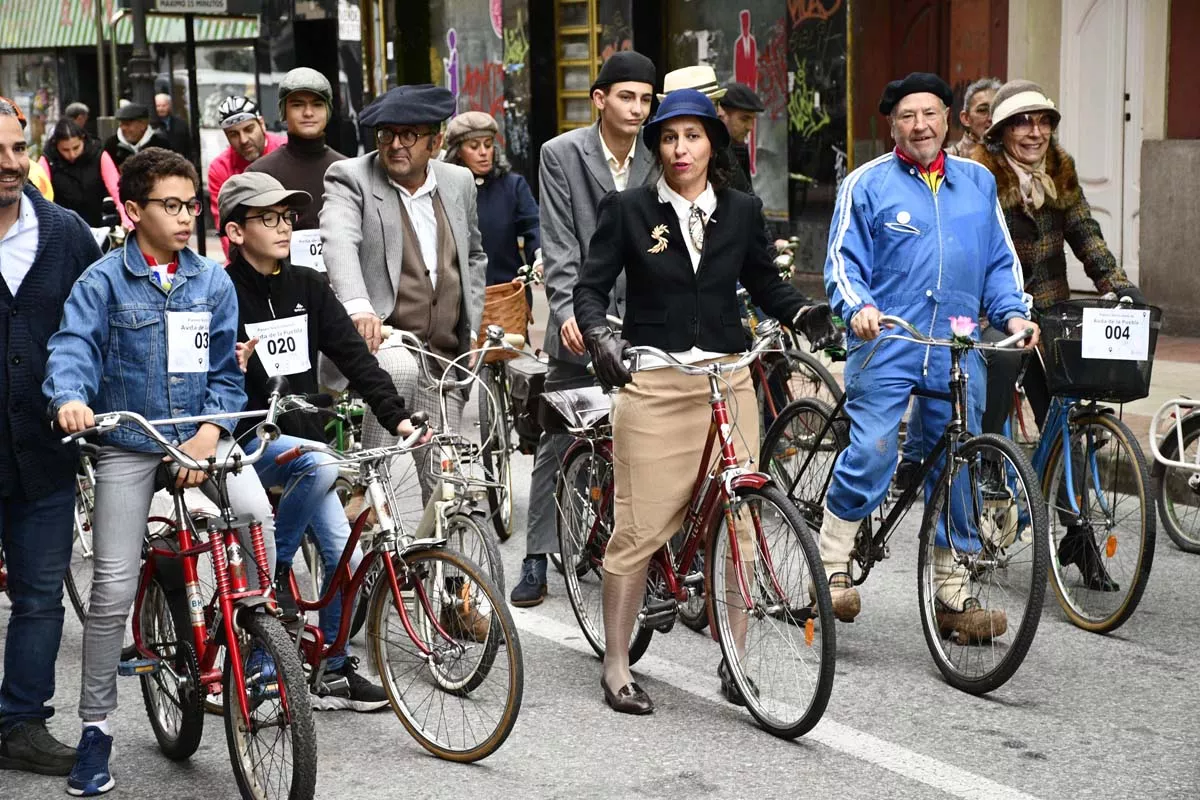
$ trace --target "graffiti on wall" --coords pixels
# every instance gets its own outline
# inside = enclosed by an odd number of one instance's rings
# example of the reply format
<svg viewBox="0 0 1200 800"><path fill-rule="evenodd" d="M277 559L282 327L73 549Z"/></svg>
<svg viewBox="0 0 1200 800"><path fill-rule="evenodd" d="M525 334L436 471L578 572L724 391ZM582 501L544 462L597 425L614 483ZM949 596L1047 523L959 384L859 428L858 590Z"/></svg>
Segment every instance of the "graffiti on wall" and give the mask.
<svg viewBox="0 0 1200 800"><path fill-rule="evenodd" d="M751 12L747 9L741 9L739 13L740 33L734 44L733 68L734 80L747 86L752 90L758 91L758 55L757 42L751 31ZM747 140L749 159L750 175L754 177L757 173L757 160L756 156L757 146L756 135L757 123L751 127Z"/></svg>
<svg viewBox="0 0 1200 800"><path fill-rule="evenodd" d="M787 82L787 33L786 18L780 17L772 26L767 37L765 47L760 51L758 77L759 83L757 92L766 109L764 113L774 120L778 120L785 114L789 96Z"/></svg>
<svg viewBox="0 0 1200 800"><path fill-rule="evenodd" d="M444 72L446 79L446 87L456 98L459 93L459 70L458 37L456 28L450 28L446 33L447 56L443 61Z"/></svg>
<svg viewBox="0 0 1200 800"><path fill-rule="evenodd" d="M845 0L788 0L789 28L788 51L792 70L789 76L787 115L789 135L789 173L791 177L791 210L794 215L820 209L832 209L838 182L846 173L846 117L847 13Z"/></svg>
<svg viewBox="0 0 1200 800"><path fill-rule="evenodd" d="M503 59L505 70L509 72L518 71L524 68L529 52L529 44L522 14L518 11L517 18L517 25L513 28L503 29L504 51Z"/></svg>
<svg viewBox="0 0 1200 800"><path fill-rule="evenodd" d="M504 84L504 66L493 62L477 66L466 65L462 93L458 95L458 111L475 110L484 111L498 120L502 119L505 101Z"/></svg>
<svg viewBox="0 0 1200 800"><path fill-rule="evenodd" d="M787 107L790 129L805 138L810 138L831 122L829 113L821 107L819 96L814 88L810 86L807 77L808 65L797 57L796 69L794 73L792 89Z"/></svg>
<svg viewBox="0 0 1200 800"><path fill-rule="evenodd" d="M827 21L842 9L843 0L788 0L787 4L790 17L794 25L798 25L808 20Z"/></svg>

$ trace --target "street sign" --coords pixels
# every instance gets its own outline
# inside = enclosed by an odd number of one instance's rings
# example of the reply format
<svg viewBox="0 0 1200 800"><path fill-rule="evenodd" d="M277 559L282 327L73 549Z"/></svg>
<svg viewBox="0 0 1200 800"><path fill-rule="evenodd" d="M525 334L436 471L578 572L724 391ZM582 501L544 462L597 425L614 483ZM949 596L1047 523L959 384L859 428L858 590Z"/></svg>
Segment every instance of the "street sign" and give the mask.
<svg viewBox="0 0 1200 800"><path fill-rule="evenodd" d="M154 10L163 13L223 14L228 12L228 0L154 0Z"/></svg>

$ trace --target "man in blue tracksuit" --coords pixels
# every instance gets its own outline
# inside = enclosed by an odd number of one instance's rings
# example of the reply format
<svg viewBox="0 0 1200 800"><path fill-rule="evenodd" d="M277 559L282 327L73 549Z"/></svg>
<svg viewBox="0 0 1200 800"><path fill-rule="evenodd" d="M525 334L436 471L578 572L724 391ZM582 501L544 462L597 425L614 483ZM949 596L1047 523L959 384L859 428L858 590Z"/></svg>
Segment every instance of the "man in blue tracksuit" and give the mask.
<svg viewBox="0 0 1200 800"><path fill-rule="evenodd" d="M949 353L945 348L923 347L901 341L884 341L866 369L862 363L873 346L863 346L880 335L880 318L884 313L901 317L932 337L949 337L951 315L975 319L982 307L994 327L1013 332L1037 327L1029 322L1021 268L998 205L994 177L977 163L942 154L951 88L937 75L916 73L887 85L879 109L888 116L896 149L858 168L843 181L836 203L824 273L830 304L850 326L845 381L850 424L850 446L838 456L827 498L820 538L821 558L829 580L835 613L840 620L853 621L861 606L847 570L856 530L883 499L897 462L897 430L914 388L948 392ZM986 610L968 594L965 568L954 564L943 531L939 531L934 561L940 627L977 642L1006 629L1003 612ZM922 452L928 451L943 431L951 414L948 402L926 401L917 404ZM984 367L976 351L966 363L970 376L970 428L978 432L985 390ZM926 484L927 497L936 480L935 474Z"/></svg>

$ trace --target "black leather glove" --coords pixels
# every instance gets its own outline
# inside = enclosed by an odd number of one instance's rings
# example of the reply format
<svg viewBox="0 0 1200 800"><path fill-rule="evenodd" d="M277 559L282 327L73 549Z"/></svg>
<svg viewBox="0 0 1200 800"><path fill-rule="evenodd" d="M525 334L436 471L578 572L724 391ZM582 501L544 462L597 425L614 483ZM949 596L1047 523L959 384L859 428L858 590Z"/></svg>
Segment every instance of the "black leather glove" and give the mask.
<svg viewBox="0 0 1200 800"><path fill-rule="evenodd" d="M1127 298L1133 303L1139 305L1146 305L1147 301L1138 287L1134 286L1127 287L1115 290L1118 300Z"/></svg>
<svg viewBox="0 0 1200 800"><path fill-rule="evenodd" d="M791 328L797 333L804 335L810 342L812 352L839 344L842 340L842 333L833 323L831 308L828 304L822 303L804 307L800 311L792 321Z"/></svg>
<svg viewBox="0 0 1200 800"><path fill-rule="evenodd" d="M608 327L596 327L583 332L584 343L592 360L592 366L595 374L602 384L614 388L619 388L632 381L632 376L623 361L623 352L630 344L619 337Z"/></svg>

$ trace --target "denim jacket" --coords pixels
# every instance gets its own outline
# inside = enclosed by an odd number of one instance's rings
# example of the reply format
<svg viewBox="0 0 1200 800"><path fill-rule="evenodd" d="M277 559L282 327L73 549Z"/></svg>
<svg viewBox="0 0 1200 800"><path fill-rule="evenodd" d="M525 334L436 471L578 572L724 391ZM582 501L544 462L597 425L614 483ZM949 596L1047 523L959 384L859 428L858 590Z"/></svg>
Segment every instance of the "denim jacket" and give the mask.
<svg viewBox="0 0 1200 800"><path fill-rule="evenodd" d="M150 280L151 271L133 235L121 249L113 250L91 265L77 281L66 303L61 328L49 339L49 357L43 390L53 417L66 402L78 400L90 406L94 412L133 411L152 419L242 411L246 403L243 376L236 362L235 346L238 321L237 297L231 281L219 264L185 249L178 253L178 267L169 293ZM208 372L168 373L167 311L210 312ZM123 426L103 437L104 443L139 452L159 452L159 448L138 429ZM159 428L166 438L179 444L195 436L199 426L193 423ZM231 434L233 422L225 419L219 425Z"/></svg>

